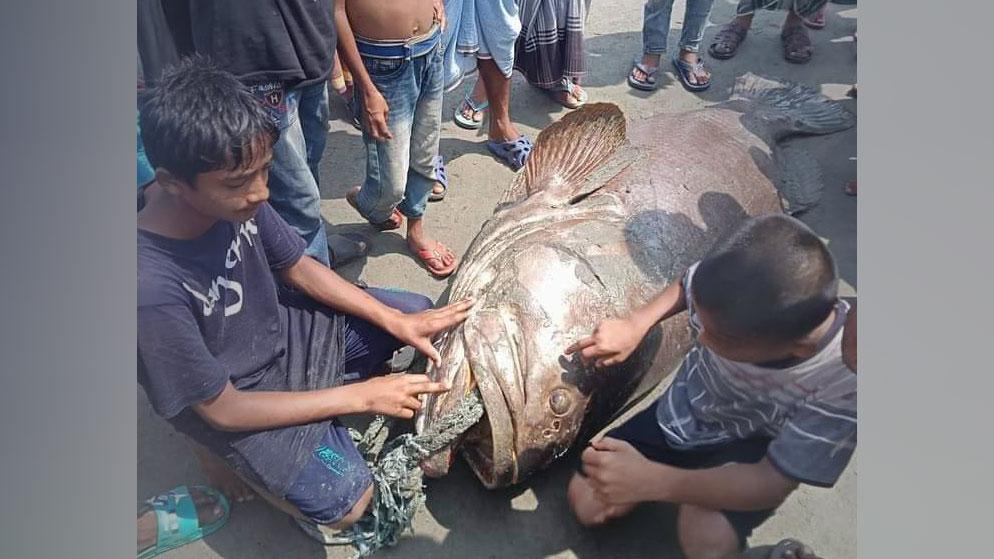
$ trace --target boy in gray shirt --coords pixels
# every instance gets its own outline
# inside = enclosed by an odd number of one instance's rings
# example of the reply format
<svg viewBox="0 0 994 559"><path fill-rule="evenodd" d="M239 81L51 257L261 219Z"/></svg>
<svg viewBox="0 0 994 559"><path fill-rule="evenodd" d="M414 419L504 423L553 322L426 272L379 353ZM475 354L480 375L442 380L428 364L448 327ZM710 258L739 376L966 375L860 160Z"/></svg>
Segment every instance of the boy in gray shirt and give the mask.
<svg viewBox="0 0 994 559"><path fill-rule="evenodd" d="M623 319L603 321L591 335L566 350L599 367L624 363L654 324L686 310L696 340L668 389L655 404L593 443L582 454L582 471L572 478L567 495L578 520L585 525L598 525L628 513L641 501L664 501L679 504L678 531L681 549L688 558L740 558L748 537L800 483L826 487L833 486L848 463L856 444L856 375L843 363L842 338L849 305L838 298L835 264L825 244L801 222L782 214L752 218L650 303Z"/></svg>

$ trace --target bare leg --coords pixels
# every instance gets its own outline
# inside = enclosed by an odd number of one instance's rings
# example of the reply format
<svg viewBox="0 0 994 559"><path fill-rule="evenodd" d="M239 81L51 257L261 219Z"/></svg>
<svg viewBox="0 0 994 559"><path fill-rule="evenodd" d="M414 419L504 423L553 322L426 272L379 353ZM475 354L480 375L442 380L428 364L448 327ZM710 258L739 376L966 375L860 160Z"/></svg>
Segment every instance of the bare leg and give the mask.
<svg viewBox="0 0 994 559"><path fill-rule="evenodd" d="M724 515L718 511L692 505L680 505L678 516L678 538L681 549L688 559L736 559L740 558L738 536Z"/></svg>
<svg viewBox="0 0 994 559"><path fill-rule="evenodd" d="M486 96L490 104L491 117L489 123L489 139L498 142L505 142L513 140L521 136L509 117L509 102L511 85L510 78L504 76L497 65L493 60L478 59L477 63L481 80L486 91Z"/></svg>
<svg viewBox="0 0 994 559"><path fill-rule="evenodd" d="M573 475L569 483L567 495L570 506L580 524L589 527L602 525L612 519L624 516L634 509L635 505L615 506L606 505L597 498L588 480L578 473Z"/></svg>

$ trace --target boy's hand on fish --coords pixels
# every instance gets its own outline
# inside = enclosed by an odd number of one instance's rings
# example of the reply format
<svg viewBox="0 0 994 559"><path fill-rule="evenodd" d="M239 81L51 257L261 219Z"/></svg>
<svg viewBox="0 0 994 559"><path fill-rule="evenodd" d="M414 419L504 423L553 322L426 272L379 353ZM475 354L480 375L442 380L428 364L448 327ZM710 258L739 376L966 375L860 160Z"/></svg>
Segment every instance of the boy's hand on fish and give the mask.
<svg viewBox="0 0 994 559"><path fill-rule="evenodd" d="M398 373L380 377L376 377L360 383L349 385L351 389L357 392L357 396L361 409L367 412L388 415L408 419L413 417L417 411L421 409L421 403L417 396L426 393L439 393L448 391L450 387L440 382L433 382L425 375L421 374L417 375L402 373Z"/></svg>
<svg viewBox="0 0 994 559"><path fill-rule="evenodd" d="M582 361L588 365L592 362L598 368L613 366L624 362L635 350L647 332L631 319L608 319L601 322L590 336L573 343L565 352L567 356L579 351Z"/></svg>
<svg viewBox="0 0 994 559"><path fill-rule="evenodd" d="M474 302L471 298L442 307L413 314L403 314L389 328L391 334L401 341L412 346L425 355L437 366L441 366L441 358L438 351L431 342L433 337L465 321Z"/></svg>
<svg viewBox="0 0 994 559"><path fill-rule="evenodd" d="M387 123L387 118L389 111L388 105L381 93L375 87L371 87L364 95L363 102L364 110L363 117L366 125L366 129L372 138L377 141L384 141L393 139Z"/></svg>
<svg viewBox="0 0 994 559"><path fill-rule="evenodd" d="M584 472L591 484L598 499L604 504L613 506L634 504L644 501L653 500L647 489L658 483L658 473L655 467L661 465L647 459L627 441L606 437L591 442L590 446L584 450L581 456Z"/></svg>

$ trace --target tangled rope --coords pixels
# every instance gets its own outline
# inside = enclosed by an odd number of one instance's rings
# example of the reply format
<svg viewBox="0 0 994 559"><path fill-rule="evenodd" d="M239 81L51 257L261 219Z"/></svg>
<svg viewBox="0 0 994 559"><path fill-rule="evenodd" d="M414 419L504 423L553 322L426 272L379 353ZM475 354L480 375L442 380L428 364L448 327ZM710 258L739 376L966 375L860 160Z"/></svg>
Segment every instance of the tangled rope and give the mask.
<svg viewBox="0 0 994 559"><path fill-rule="evenodd" d="M413 517L425 500L422 471L419 465L423 460L448 446L482 417L484 409L478 390L474 390L449 412L431 425L420 435L404 434L388 442L389 426L384 416L377 416L363 435L351 429L358 449L370 466L375 489L371 506L356 524L341 533L349 539L357 550L352 559L367 557L380 548L395 545L404 531L412 528Z"/></svg>

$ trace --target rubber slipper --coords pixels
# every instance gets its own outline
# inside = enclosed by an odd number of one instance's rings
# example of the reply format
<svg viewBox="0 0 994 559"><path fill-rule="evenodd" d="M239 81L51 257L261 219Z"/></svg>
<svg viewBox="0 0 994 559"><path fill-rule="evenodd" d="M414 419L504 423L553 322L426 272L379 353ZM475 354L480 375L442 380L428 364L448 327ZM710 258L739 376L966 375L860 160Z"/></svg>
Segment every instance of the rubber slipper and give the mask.
<svg viewBox="0 0 994 559"><path fill-rule="evenodd" d="M656 88L656 75L659 70L659 66L653 67L647 66L640 62L640 57L637 55L633 61L633 66L628 75L628 85L633 88L644 91L654 91ZM647 75L644 80L637 80L634 76L635 68Z"/></svg>
<svg viewBox="0 0 994 559"><path fill-rule="evenodd" d="M784 58L789 62L797 64L803 64L809 62L813 54L813 46L803 26L799 25L795 25L781 31L781 38Z"/></svg>
<svg viewBox="0 0 994 559"><path fill-rule="evenodd" d="M523 134L516 139L505 142L497 142L492 140L488 140L487 145L488 150L499 159L510 167L515 171L517 171L524 167L531 152L533 147L532 141Z"/></svg>
<svg viewBox="0 0 994 559"><path fill-rule="evenodd" d="M585 105L588 99L588 92L568 78L563 78L559 84L554 88L548 91L548 95L559 104L568 109L577 109ZM575 99L575 101L569 102L563 100L558 97L558 93L566 93L565 99Z"/></svg>
<svg viewBox="0 0 994 559"><path fill-rule="evenodd" d="M328 243L331 260L331 267L334 268L346 264L359 258L367 254L368 250L368 244L365 238L356 234L332 234L328 236Z"/></svg>
<svg viewBox="0 0 994 559"><path fill-rule="evenodd" d="M443 250L447 252L452 253L449 249L437 241L434 248L421 249L416 252L417 257L430 273L438 279L442 279L452 274L455 270L458 264L458 260L453 254L453 259L450 265L445 267L433 266L431 262L437 262L440 266L444 266L443 261Z"/></svg>
<svg viewBox="0 0 994 559"><path fill-rule="evenodd" d="M697 92L707 90L710 86L710 78L703 84L694 84L689 81L690 76L695 74L699 71L704 69L703 60L698 56L698 63L690 63L680 59L678 55L673 58L672 62L682 83L687 90Z"/></svg>
<svg viewBox="0 0 994 559"><path fill-rule="evenodd" d="M820 30L826 27L825 5L820 10L813 15L810 19L803 19L804 25L813 30Z"/></svg>
<svg viewBox="0 0 994 559"><path fill-rule="evenodd" d="M394 230L400 228L403 223L403 215L395 207L390 216L387 220L380 222L374 222L367 220L374 228L380 231L385 231ZM346 194L346 201L358 212L362 215L362 213L359 209L355 200L355 196L361 187L355 187Z"/></svg>
<svg viewBox="0 0 994 559"><path fill-rule="evenodd" d="M428 198L428 202L433 202L442 201L445 197L449 184L447 176L447 171L445 166L443 157L441 155L437 155L433 161L435 172L436 181L441 184L443 189L441 193L431 192Z"/></svg>
<svg viewBox="0 0 994 559"><path fill-rule="evenodd" d="M724 60L734 57L738 49L748 34L748 29L741 28L733 22L731 22L722 27L709 46L708 52L714 58ZM730 49L726 52L720 52L715 49L719 45L725 45Z"/></svg>
<svg viewBox="0 0 994 559"><path fill-rule="evenodd" d="M454 120L456 124L462 128L472 130L476 130L481 128L483 123L482 118L479 122L473 118L477 113L485 113L489 107L489 102L485 101L477 105L468 92L464 97L462 102L456 110L454 114ZM468 107L473 113L470 118L466 118L463 113Z"/></svg>
<svg viewBox="0 0 994 559"><path fill-rule="evenodd" d="M187 486L183 485L145 501L155 513L157 522L157 540L155 545L137 554L137 559L147 559L203 538L215 532L226 524L230 516L230 505L224 496L212 488L204 486L194 486L193 488L213 499L216 504L222 508L223 514L219 519L205 526L200 526L195 503Z"/></svg>

